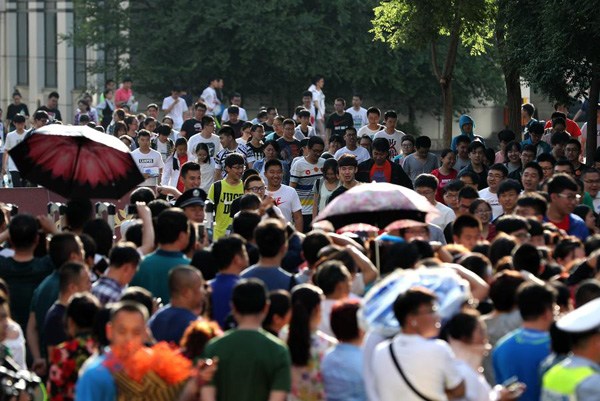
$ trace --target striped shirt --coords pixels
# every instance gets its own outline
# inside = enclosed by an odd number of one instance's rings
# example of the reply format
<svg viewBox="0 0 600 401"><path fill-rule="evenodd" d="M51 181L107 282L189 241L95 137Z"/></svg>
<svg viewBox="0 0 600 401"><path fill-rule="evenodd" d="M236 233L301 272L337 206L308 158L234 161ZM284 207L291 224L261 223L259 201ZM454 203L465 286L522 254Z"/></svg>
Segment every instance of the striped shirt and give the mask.
<svg viewBox="0 0 600 401"><path fill-rule="evenodd" d="M233 153L237 153L241 155L244 159L246 163L254 163L255 159L253 152L249 151L245 145L238 144L238 146L236 149L232 150L225 148L220 151L214 158L215 162L215 168L221 170L221 175L223 179L226 177L225 166L225 160L228 155Z"/></svg>
<svg viewBox="0 0 600 401"><path fill-rule="evenodd" d="M319 158L316 164L312 164L307 161L305 157L300 157L295 160L291 167L291 174L290 183L296 182L296 188L302 207L302 215L311 215L314 201L314 192L313 190L315 182L323 177L322 169L325 159Z"/></svg>

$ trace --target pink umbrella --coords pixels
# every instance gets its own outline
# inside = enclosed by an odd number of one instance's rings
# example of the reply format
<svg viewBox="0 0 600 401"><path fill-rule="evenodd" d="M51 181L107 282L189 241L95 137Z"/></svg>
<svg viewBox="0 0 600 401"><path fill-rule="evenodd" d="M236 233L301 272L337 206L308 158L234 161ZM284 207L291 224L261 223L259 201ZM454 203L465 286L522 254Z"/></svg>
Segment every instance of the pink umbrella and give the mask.
<svg viewBox="0 0 600 401"><path fill-rule="evenodd" d="M361 223L356 223L354 224L350 224L341 228L337 230L337 233L340 234L348 232L355 233L377 233L381 230L379 228L369 224Z"/></svg>
<svg viewBox="0 0 600 401"><path fill-rule="evenodd" d="M387 183L370 183L356 186L337 197L316 217L315 221L328 220L337 228L356 223L364 223L383 228L395 221L405 219L420 221L429 221L440 214L436 208L428 202L426 198L405 187Z"/></svg>

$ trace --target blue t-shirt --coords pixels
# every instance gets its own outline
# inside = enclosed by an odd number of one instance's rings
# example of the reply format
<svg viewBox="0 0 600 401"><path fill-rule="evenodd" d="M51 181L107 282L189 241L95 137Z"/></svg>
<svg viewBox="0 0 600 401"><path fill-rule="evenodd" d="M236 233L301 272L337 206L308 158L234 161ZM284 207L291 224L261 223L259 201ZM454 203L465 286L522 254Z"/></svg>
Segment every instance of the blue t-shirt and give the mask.
<svg viewBox="0 0 600 401"><path fill-rule="evenodd" d="M269 291L280 290L284 290L289 291L295 284L295 280L293 276L280 267L264 267L255 265L248 268L241 273L241 278L247 279L250 278L256 278L262 280L267 287Z"/></svg>
<svg viewBox="0 0 600 401"><path fill-rule="evenodd" d="M213 319L217 321L222 328L225 328L225 321L231 310L230 304L233 288L240 278L238 275L230 274L217 273L216 278L209 282L212 290L211 299L212 313Z"/></svg>
<svg viewBox="0 0 600 401"><path fill-rule="evenodd" d="M174 307L169 304L167 304L156 313L149 321L149 326L155 339L158 341L172 342L178 345L186 329L192 321L196 320L197 316L189 310L184 308Z"/></svg>
<svg viewBox="0 0 600 401"><path fill-rule="evenodd" d="M76 384L75 401L112 401L116 400L116 386L112 375L107 367L103 365L107 355L102 355L96 357L89 365L85 371L79 377Z"/></svg>
<svg viewBox="0 0 600 401"><path fill-rule="evenodd" d="M500 339L493 351L492 358L496 382L501 384L510 378L516 376L520 382L525 383L527 387L524 393L519 399L521 401L539 401L541 393L541 379L539 373L539 367L541 363L550 353L550 337L549 332L520 328L509 333Z"/></svg>
<svg viewBox="0 0 600 401"><path fill-rule="evenodd" d="M366 401L367 399L363 376L363 354L361 348L352 344L340 343L335 346L328 351L323 358L321 364L321 369L325 391L328 401Z"/></svg>

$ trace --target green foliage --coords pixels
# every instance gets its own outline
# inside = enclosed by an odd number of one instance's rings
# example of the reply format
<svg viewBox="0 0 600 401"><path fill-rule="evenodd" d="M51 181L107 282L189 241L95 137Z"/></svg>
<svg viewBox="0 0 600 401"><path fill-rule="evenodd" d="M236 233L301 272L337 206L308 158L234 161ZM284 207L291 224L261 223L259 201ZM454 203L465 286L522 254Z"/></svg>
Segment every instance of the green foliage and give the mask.
<svg viewBox="0 0 600 401"><path fill-rule="evenodd" d="M374 10L376 16L372 21L375 38L387 43L393 48L403 45L413 47L422 47L424 43L436 42L441 37L451 36L454 31L458 30L458 35L463 46L470 50L472 54L483 54L492 42L497 4L495 0L390 0L381 2Z"/></svg>
<svg viewBox="0 0 600 401"><path fill-rule="evenodd" d="M591 82L593 65L600 65L600 22L597 17L598 13L598 3L581 0L555 0L540 2L533 0L520 0L515 2L507 1L508 21L513 32L512 40L506 41L510 60L521 60L524 64L522 70L523 76L536 89L556 100L568 100L573 93L582 93L589 89Z"/></svg>
<svg viewBox="0 0 600 401"><path fill-rule="evenodd" d="M385 42L373 41L371 20L377 1L334 0L323 2L316 0L266 0L259 2L236 0L204 0L201 5L189 0L153 0L129 2L131 8L116 15L98 6L96 0L74 0L78 7L89 8L100 15L86 21L80 37L88 40L88 44L98 43L99 37L95 36L109 17L118 20L110 23L129 27L127 36L113 35L117 29L104 38L115 45L127 46L130 60L127 71L134 79L135 90L159 98L167 94L173 85L183 85L196 96L206 85L208 78L214 75L223 75L227 93L232 88L246 95L257 95L266 103L289 106L281 112L289 114L300 101L300 95L310 85L310 77L322 73L326 78L326 91L328 103L339 96L349 99L354 92L362 93L368 104L376 102L405 114L421 111L440 112L439 86L432 72L429 48L391 49ZM463 110L471 106L472 95L476 94L484 99L499 98L500 72L488 58L469 55L471 47L459 51L459 61L465 65L457 71L455 94L457 110ZM440 48L447 45L443 39Z"/></svg>

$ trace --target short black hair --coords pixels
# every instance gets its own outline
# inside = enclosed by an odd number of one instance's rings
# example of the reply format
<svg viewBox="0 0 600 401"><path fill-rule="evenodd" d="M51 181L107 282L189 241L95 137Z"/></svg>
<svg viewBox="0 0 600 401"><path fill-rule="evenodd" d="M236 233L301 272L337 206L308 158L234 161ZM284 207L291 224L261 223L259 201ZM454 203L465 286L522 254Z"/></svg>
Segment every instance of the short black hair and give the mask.
<svg viewBox="0 0 600 401"><path fill-rule="evenodd" d="M539 137L543 136L545 129L544 124L539 122L533 122L529 127L528 132L532 135L541 136Z"/></svg>
<svg viewBox="0 0 600 401"><path fill-rule="evenodd" d="M256 212L242 211L233 218L232 227L233 233L238 234L247 241L251 241L254 237L254 231L260 222L262 218Z"/></svg>
<svg viewBox="0 0 600 401"><path fill-rule="evenodd" d="M469 136L468 136L464 134L460 134L456 139L456 145L460 145L458 144L463 143L469 144L472 142Z"/></svg>
<svg viewBox="0 0 600 401"><path fill-rule="evenodd" d="M87 271L87 267L83 263L75 262L67 262L62 265L58 270L59 282L59 290L64 293L68 288L69 284L77 283L80 279L81 273L83 269Z"/></svg>
<svg viewBox="0 0 600 401"><path fill-rule="evenodd" d="M69 300L65 312L65 317L71 319L75 324L79 330L92 330L95 321L96 315L101 308L101 304L96 297L89 293L84 292L74 294Z"/></svg>
<svg viewBox="0 0 600 401"><path fill-rule="evenodd" d="M309 265L314 265L319 259L318 255L321 249L327 246L332 244L331 240L324 231L318 230L314 230L307 233L302 243L302 250L304 258Z"/></svg>
<svg viewBox="0 0 600 401"><path fill-rule="evenodd" d="M471 141L468 147L468 152L471 153L481 148L482 149L485 151L485 146L482 142L478 141Z"/></svg>
<svg viewBox="0 0 600 401"><path fill-rule="evenodd" d="M25 250L31 248L38 236L38 232L39 224L37 220L33 215L27 214L18 214L12 218L8 226L10 242L16 250Z"/></svg>
<svg viewBox="0 0 600 401"><path fill-rule="evenodd" d="M393 110L389 110L384 113L384 120L388 120L386 119L391 118L397 119L398 117L397 113Z"/></svg>
<svg viewBox="0 0 600 401"><path fill-rule="evenodd" d="M564 174L556 174L549 180L547 186L548 190L548 194L556 194L560 193L565 190L571 190L577 192L578 190L578 186L576 182L573 178L568 175Z"/></svg>
<svg viewBox="0 0 600 401"><path fill-rule="evenodd" d="M458 179L453 179L453 180L447 183L443 188L443 192L444 194L450 191L457 192L459 192L461 189L465 187L465 183Z"/></svg>
<svg viewBox="0 0 600 401"><path fill-rule="evenodd" d="M282 247L287 243L287 233L285 227L281 221L274 219L268 219L261 222L255 229L254 236L260 255L264 257L273 257L277 255Z"/></svg>
<svg viewBox="0 0 600 401"><path fill-rule="evenodd" d="M516 136L515 132L509 129L504 129L500 131L499 131L497 135L500 142L504 142L508 143L515 140Z"/></svg>
<svg viewBox="0 0 600 401"><path fill-rule="evenodd" d="M416 313L421 305L426 305L435 302L437 298L434 293L424 288L417 287L409 289L404 293L399 295L394 302L393 307L394 314L400 325L403 328L406 324L406 319L408 315Z"/></svg>
<svg viewBox="0 0 600 401"><path fill-rule="evenodd" d="M224 166L227 167L231 168L236 165L245 165L246 163L245 159L244 158L241 154L237 153L229 153L231 154L227 155L224 161Z"/></svg>
<svg viewBox="0 0 600 401"><path fill-rule="evenodd" d="M175 242L178 238L181 232L189 232L189 223L187 218L183 211L179 208L171 208L163 211L158 215L157 220L156 241L157 239L158 244L170 244Z"/></svg>
<svg viewBox="0 0 600 401"><path fill-rule="evenodd" d="M271 160L267 160L264 165L264 169L265 173L269 168L273 166L277 166L281 168L283 171L283 166L282 162L278 159L269 159Z"/></svg>
<svg viewBox="0 0 600 401"><path fill-rule="evenodd" d="M529 224L525 218L520 216L514 215L507 215L499 217L495 224L497 232L504 232L510 234L523 229L529 231L530 227Z"/></svg>
<svg viewBox="0 0 600 401"><path fill-rule="evenodd" d="M538 163L543 162L550 162L552 165L553 167L556 163L556 160L552 154L548 153L543 153L537 156L537 161Z"/></svg>
<svg viewBox="0 0 600 401"><path fill-rule="evenodd" d="M528 282L522 284L517 291L517 302L521 316L524 321L529 321L534 320L540 317L549 310L552 310L554 302L556 301L557 293L555 289L548 285L542 285Z"/></svg>
<svg viewBox="0 0 600 401"><path fill-rule="evenodd" d="M540 265L542 261L542 256L539 250L534 246L525 242L513 250L513 264L515 269L527 271L537 276L539 273Z"/></svg>
<svg viewBox="0 0 600 401"><path fill-rule="evenodd" d="M92 203L89 199L73 198L67 202L66 206L67 206L66 210L65 217L69 226L73 230L78 230L82 229L86 222L88 222L92 217L93 207Z"/></svg>
<svg viewBox="0 0 600 401"><path fill-rule="evenodd" d="M235 256L241 254L245 246L246 242L240 235L232 234L229 236L221 238L213 244L211 251L216 262L218 270L221 270L229 266L233 260Z"/></svg>
<svg viewBox="0 0 600 401"><path fill-rule="evenodd" d="M479 195L477 191L473 187L465 185L462 189L459 190L458 194L458 198L461 199L475 199L479 198Z"/></svg>
<svg viewBox="0 0 600 401"><path fill-rule="evenodd" d="M462 215L457 217L452 224L452 232L454 236L460 237L464 228L477 228L480 230L482 229L480 221L475 217L471 215L467 214Z"/></svg>
<svg viewBox="0 0 600 401"><path fill-rule="evenodd" d="M136 313L140 314L145 321L147 321L149 316L149 312L145 305L136 301L124 300L122 296L121 301L120 301L111 305L110 321L114 322L116 318L121 312Z"/></svg>
<svg viewBox="0 0 600 401"><path fill-rule="evenodd" d="M349 154L343 154L338 160L338 169L339 167L350 166L357 167L358 165L357 159L355 155L351 154L347 153Z"/></svg>
<svg viewBox="0 0 600 401"><path fill-rule="evenodd" d="M375 152L375 150L379 152L389 152L390 147L389 142L386 138L375 138L372 142L372 148Z"/></svg>
<svg viewBox="0 0 600 401"><path fill-rule="evenodd" d="M134 244L130 242L122 242L115 245L110 251L109 257L110 263L111 268L119 268L125 264L132 263L136 265L139 264L141 257Z"/></svg>
<svg viewBox="0 0 600 401"><path fill-rule="evenodd" d="M421 187L429 188L435 190L433 191L437 190L438 184L439 184L439 180L434 175L430 174L419 174L416 178L414 182L414 187L415 189Z"/></svg>
<svg viewBox="0 0 600 401"><path fill-rule="evenodd" d="M82 251L76 234L70 232L62 232L52 236L49 245L48 254L56 270L70 259L72 253L76 253Z"/></svg>
<svg viewBox="0 0 600 401"><path fill-rule="evenodd" d="M254 315L262 312L268 301L268 295L266 286L261 280L254 278L242 279L234 286L232 294L232 304L238 314L242 315Z"/></svg>
<svg viewBox="0 0 600 401"><path fill-rule="evenodd" d="M493 303L495 309L500 312L511 312L516 305L516 294L519 287L525 280L519 272L508 270L495 274L490 284L489 296Z"/></svg>
<svg viewBox="0 0 600 401"><path fill-rule="evenodd" d="M499 163L495 163L489 167L489 170L493 170L501 172L503 175L503 177L507 177L508 175L508 171L507 167L503 164Z"/></svg>
<svg viewBox="0 0 600 401"><path fill-rule="evenodd" d="M516 192L517 196L519 194L521 190L521 186L518 181L517 181L513 179L507 179L500 183L500 184L498 188L497 195L499 196L504 193L512 191Z"/></svg>
<svg viewBox="0 0 600 401"><path fill-rule="evenodd" d="M583 281L578 285L574 295L575 303L575 307L578 308L583 305L597 298L600 298L600 282L596 279L588 279Z"/></svg>
<svg viewBox="0 0 600 401"><path fill-rule="evenodd" d="M532 162L529 162L523 166L523 172L528 168L530 168L535 169L538 174L539 179L541 180L543 177L543 170L540 165L536 162L534 161L530 161Z"/></svg>
<svg viewBox="0 0 600 401"><path fill-rule="evenodd" d="M421 136L417 137L414 143L416 148L431 148L432 144L431 139L427 136L422 135L424 136Z"/></svg>
<svg viewBox="0 0 600 401"><path fill-rule="evenodd" d="M375 114L379 116L381 115L381 111L376 107L369 107L367 110L367 115L370 114Z"/></svg>
<svg viewBox="0 0 600 401"><path fill-rule="evenodd" d="M536 193L529 193L526 195L522 195L518 198L517 202L517 206L526 207L530 207L534 209L538 215L545 215L547 210L547 203L544 197Z"/></svg>
<svg viewBox="0 0 600 401"><path fill-rule="evenodd" d="M192 161L188 161L181 166L181 169L180 174L182 178L186 177L189 171L196 171L200 172L201 168L201 166L196 162Z"/></svg>
<svg viewBox="0 0 600 401"><path fill-rule="evenodd" d="M338 283L348 281L351 277L350 273L341 261L337 260L329 260L319 265L318 269L313 279L314 283L322 290L325 296L330 295L334 292Z"/></svg>
<svg viewBox="0 0 600 401"><path fill-rule="evenodd" d="M535 107L533 104L529 103L526 103L521 106L522 110L526 111L530 118L535 112Z"/></svg>

